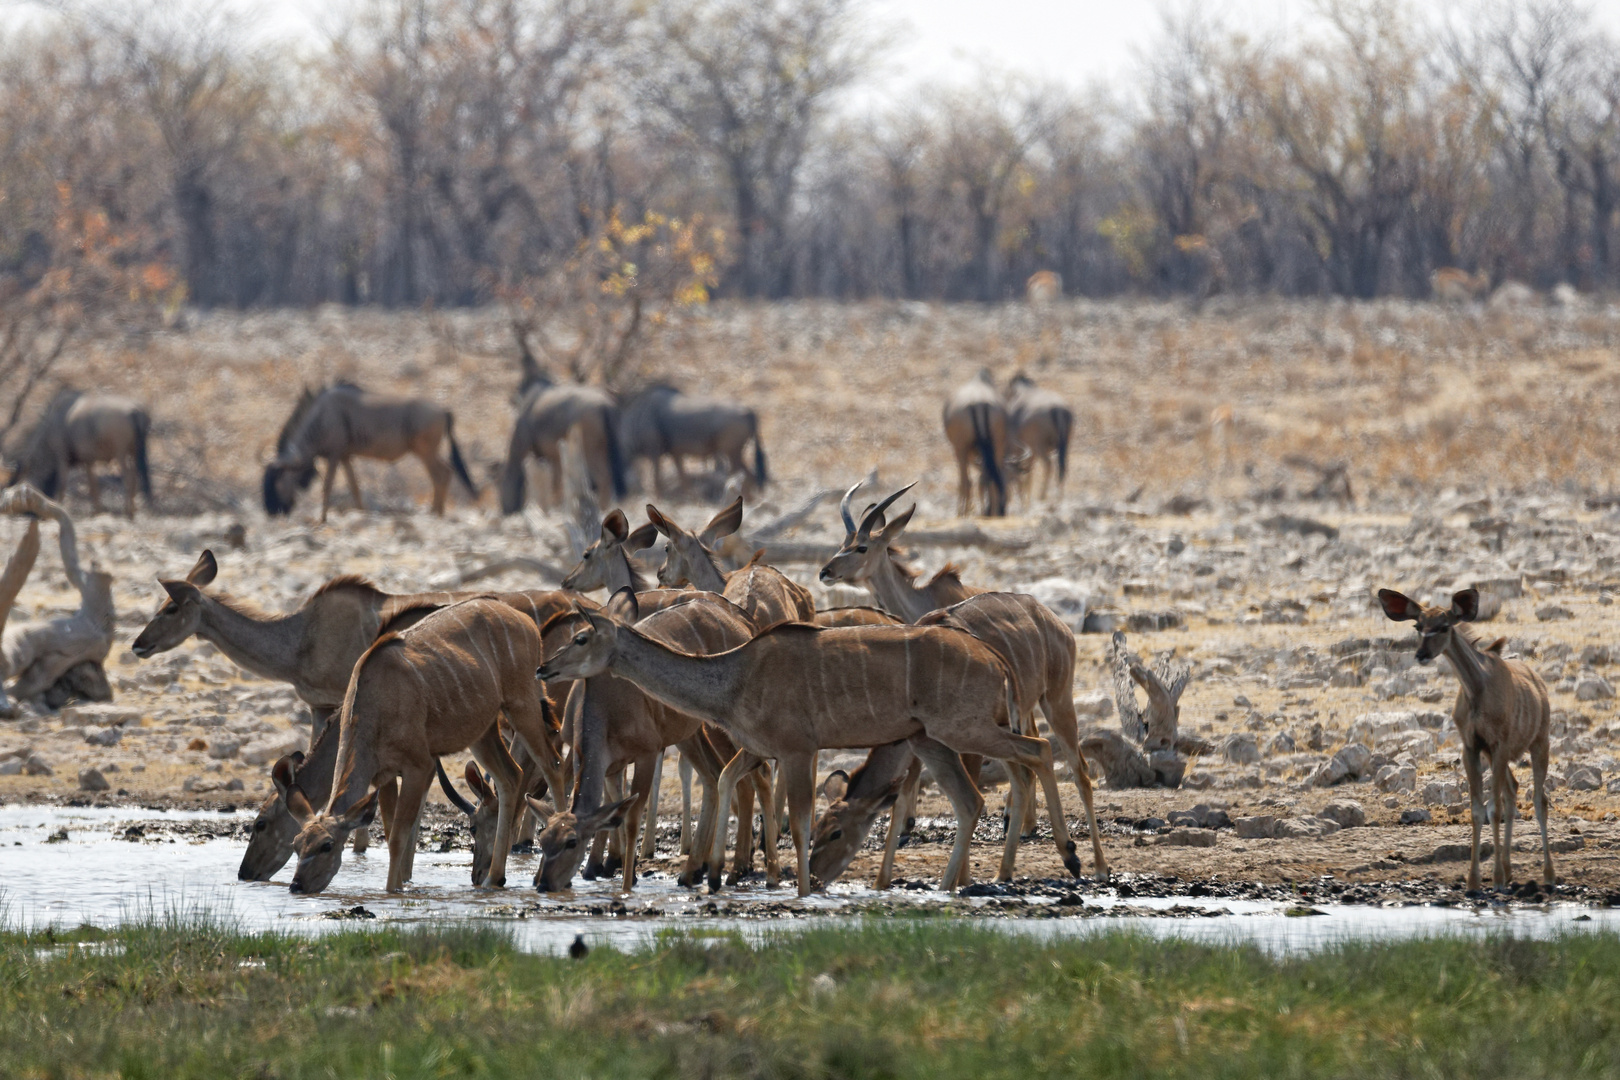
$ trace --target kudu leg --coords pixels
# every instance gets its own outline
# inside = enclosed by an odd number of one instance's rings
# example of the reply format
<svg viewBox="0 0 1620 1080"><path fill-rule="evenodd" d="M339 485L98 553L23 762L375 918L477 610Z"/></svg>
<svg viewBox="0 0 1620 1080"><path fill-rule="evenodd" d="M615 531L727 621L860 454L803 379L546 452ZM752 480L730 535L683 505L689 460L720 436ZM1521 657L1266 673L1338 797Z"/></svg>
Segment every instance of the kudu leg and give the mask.
<svg viewBox="0 0 1620 1080"><path fill-rule="evenodd" d="M121 482L124 490L126 517L133 522L135 515L135 487L138 477L138 473L133 456L127 454L120 457L120 472Z"/></svg>
<svg viewBox="0 0 1620 1080"><path fill-rule="evenodd" d="M1510 763L1505 753L1492 754L1492 795L1495 808L1493 823L1493 883L1498 886L1505 886L1511 883L1511 815L1516 814L1516 801L1513 796Z"/></svg>
<svg viewBox="0 0 1620 1080"><path fill-rule="evenodd" d="M378 811L377 818L383 831L385 841L390 837L395 828L394 817L397 812L398 788L398 780L388 780L380 786L378 794ZM370 830L369 826L356 829L351 839L352 849L356 855L363 853L369 848Z"/></svg>
<svg viewBox="0 0 1620 1080"><path fill-rule="evenodd" d="M779 833L782 816L775 812L773 790L765 770L758 770L754 775L757 792L761 808L761 845L768 888L775 889L780 883Z"/></svg>
<svg viewBox="0 0 1620 1080"><path fill-rule="evenodd" d="M678 879L682 887L695 887L702 881L707 871L706 855L713 848L713 833L718 794L717 789L718 778L722 765L705 736L701 732L679 744L684 764L698 773L700 784L701 807L685 865Z"/></svg>
<svg viewBox="0 0 1620 1080"><path fill-rule="evenodd" d="M808 896L812 890L809 868L810 839L814 815L816 754L812 752L779 759L779 783L786 788L789 824L795 846L797 890L799 897Z"/></svg>
<svg viewBox="0 0 1620 1080"><path fill-rule="evenodd" d="M680 823L680 854L685 855L690 854L692 847L692 794L693 768L689 754L683 751L680 756L679 773L682 790L682 805Z"/></svg>
<svg viewBox="0 0 1620 1080"><path fill-rule="evenodd" d="M1484 814L1480 752L1477 748L1464 745L1462 759L1469 790L1472 832L1470 867L1468 885L1469 891L1477 891L1481 888L1480 851L1482 821Z"/></svg>
<svg viewBox="0 0 1620 1080"><path fill-rule="evenodd" d="M1064 754L1073 772L1075 784L1085 809L1087 824L1093 846L1095 872L1099 878L1106 880L1109 874L1101 843L1100 832L1095 812L1093 788L1088 763L1078 744L1078 721L1071 698L1065 692L1042 698L1041 706L1054 738Z"/></svg>
<svg viewBox="0 0 1620 1080"><path fill-rule="evenodd" d="M914 813L919 792L922 767L922 760L913 756L899 797L891 809L885 849L875 886L876 890L883 891L891 887L895 860L901 835L907 831L905 824Z"/></svg>
<svg viewBox="0 0 1620 1080"><path fill-rule="evenodd" d="M497 797L496 827L490 866L483 880L475 884L482 888L499 888L505 885L506 867L512 844L513 831L520 808L526 806L523 774L509 752L500 732L498 720L471 747L472 756L492 779Z"/></svg>
<svg viewBox="0 0 1620 1080"><path fill-rule="evenodd" d="M720 772L717 785L717 814L709 866L709 886L711 892L717 892L721 889L727 827L726 816L736 794L739 782L747 773L761 764L764 759L744 749L738 751Z"/></svg>
<svg viewBox="0 0 1620 1080"><path fill-rule="evenodd" d="M418 451L417 455L428 473L433 490L432 501L432 512L438 516L443 516L452 476L451 469L438 453L436 444L431 451Z"/></svg>
<svg viewBox="0 0 1620 1080"><path fill-rule="evenodd" d="M645 813L646 823L645 835L642 839L639 851L640 858L650 860L656 855L656 836L658 821L658 807L661 791L664 755L661 751L653 762L650 789L647 796Z"/></svg>
<svg viewBox="0 0 1620 1080"><path fill-rule="evenodd" d="M621 830L621 849L624 853L622 892L629 893L633 890L636 879L637 839L644 808L649 804L651 791L658 774L656 759L645 758L635 762L631 793L632 801L625 814ZM656 823L649 822L649 829Z"/></svg>
<svg viewBox="0 0 1620 1080"><path fill-rule="evenodd" d="M390 861L386 891L393 893L401 892L406 878L408 849L414 845L415 835L414 823L418 817L430 783L433 777L433 769L412 769L402 775L399 798L395 811L394 826L389 837Z"/></svg>
<svg viewBox="0 0 1620 1080"><path fill-rule="evenodd" d="M1548 829L1548 803L1546 795L1545 779L1548 766L1548 746L1544 743L1531 749L1531 759L1534 811L1542 843L1543 869L1543 882L1550 886L1556 881L1550 853Z"/></svg>
<svg viewBox="0 0 1620 1080"><path fill-rule="evenodd" d="M736 814L738 823L733 865L733 869L726 882L727 886L735 886L752 870L754 850L754 803L759 790L751 774L739 781L734 793Z"/></svg>
<svg viewBox="0 0 1620 1080"><path fill-rule="evenodd" d="M90 497L93 514L99 515L102 511L99 488L99 483L93 463L85 466L88 492ZM66 487L64 475L64 498Z"/></svg>
<svg viewBox="0 0 1620 1080"><path fill-rule="evenodd" d="M1023 767L1008 765L1009 782L1004 849L997 881L1009 881L1013 877L1018 844L1020 839L1020 824L1023 820L1026 807L1033 801L1033 776Z"/></svg>
<svg viewBox="0 0 1620 1080"><path fill-rule="evenodd" d="M925 735L916 735L909 740L913 750L928 768L943 792L951 802L957 818L957 835L941 884L941 889L948 893L954 892L958 882L965 879L969 849L974 828L983 810L983 799L963 768L960 755L948 747Z"/></svg>
<svg viewBox="0 0 1620 1080"><path fill-rule="evenodd" d="M607 874L611 874L618 864L608 865L610 830L598 831L592 839L590 852L580 876L584 879L593 881ZM616 802L624 797L624 772L622 770L606 777L604 783L606 803Z"/></svg>

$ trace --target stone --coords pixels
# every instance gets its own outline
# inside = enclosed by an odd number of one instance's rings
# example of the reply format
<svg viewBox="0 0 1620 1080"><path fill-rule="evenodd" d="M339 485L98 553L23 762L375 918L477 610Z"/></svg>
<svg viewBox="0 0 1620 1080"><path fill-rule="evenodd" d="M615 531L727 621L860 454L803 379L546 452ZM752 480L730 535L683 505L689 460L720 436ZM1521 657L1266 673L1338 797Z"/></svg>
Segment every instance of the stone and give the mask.
<svg viewBox="0 0 1620 1080"><path fill-rule="evenodd" d="M1358 779L1367 771L1372 759L1372 753L1369 748L1359 742L1349 742L1334 755L1334 759L1342 762L1349 777Z"/></svg>
<svg viewBox="0 0 1620 1080"><path fill-rule="evenodd" d="M1311 786L1322 787L1332 786L1349 778L1349 768L1339 756L1335 756L1317 767L1306 780Z"/></svg>
<svg viewBox="0 0 1620 1080"><path fill-rule="evenodd" d="M1613 685L1605 678L1596 674L1585 674L1577 678L1575 688L1575 697L1579 700L1585 701L1606 700L1616 697Z"/></svg>
<svg viewBox="0 0 1620 1080"><path fill-rule="evenodd" d="M1402 812L1398 822L1403 825L1426 823L1432 820L1432 814L1428 809L1412 808Z"/></svg>
<svg viewBox="0 0 1620 1080"><path fill-rule="evenodd" d="M20 775L23 771L24 765L23 759L17 758L11 758L0 762L0 776Z"/></svg>
<svg viewBox="0 0 1620 1080"><path fill-rule="evenodd" d="M1430 781L1423 786L1420 796L1425 805L1450 807L1461 805L1464 801L1464 797L1458 784L1454 782L1440 781Z"/></svg>
<svg viewBox="0 0 1620 1080"><path fill-rule="evenodd" d="M1535 609L1536 618L1540 621L1566 621L1574 618L1573 612L1569 609L1557 604L1549 604Z"/></svg>
<svg viewBox="0 0 1620 1080"><path fill-rule="evenodd" d="M1179 788L1188 764L1174 749L1152 751L1149 755L1149 764L1154 772L1158 784L1167 788Z"/></svg>
<svg viewBox="0 0 1620 1080"><path fill-rule="evenodd" d="M1277 819L1269 814L1236 818L1232 821L1237 839L1255 839L1270 838L1273 834Z"/></svg>
<svg viewBox="0 0 1620 1080"><path fill-rule="evenodd" d="M1241 765L1256 764L1260 759L1260 752L1257 740L1252 733L1234 733L1223 740L1220 747L1222 755L1229 763Z"/></svg>
<svg viewBox="0 0 1620 1080"><path fill-rule="evenodd" d="M1570 789L1574 791L1595 791L1602 790L1603 784L1601 771L1597 767L1590 765L1578 765L1568 770L1566 780Z"/></svg>
<svg viewBox="0 0 1620 1080"><path fill-rule="evenodd" d="M64 726L122 726L140 723L142 712L125 706L100 703L86 703L65 706L59 714Z"/></svg>
<svg viewBox="0 0 1620 1080"><path fill-rule="evenodd" d="M270 735L246 744L240 750L240 760L246 765L259 766L271 763L303 746L303 739L290 734Z"/></svg>
<svg viewBox="0 0 1620 1080"><path fill-rule="evenodd" d="M1606 666L1613 662L1613 654L1611 649L1608 645L1593 644L1584 646L1579 654L1579 658L1582 664L1595 667Z"/></svg>
<svg viewBox="0 0 1620 1080"><path fill-rule="evenodd" d="M1293 753L1297 751L1297 744L1290 733L1283 731L1276 734L1268 742L1265 749L1266 756L1275 756L1281 754Z"/></svg>
<svg viewBox="0 0 1620 1080"><path fill-rule="evenodd" d="M1387 809L1396 809L1399 805L1400 801L1398 797L1393 795L1388 795L1382 801L1382 805Z"/></svg>
<svg viewBox="0 0 1620 1080"><path fill-rule="evenodd" d="M1380 768L1376 773L1374 783L1379 790L1386 792L1415 792L1417 771L1413 765L1391 764Z"/></svg>
<svg viewBox="0 0 1620 1080"><path fill-rule="evenodd" d="M1075 697L1074 702L1076 712L1079 716L1094 719L1106 719L1113 715L1115 706L1111 696L1103 692L1093 692Z"/></svg>
<svg viewBox="0 0 1620 1080"><path fill-rule="evenodd" d="M54 771L45 760L36 753L32 753L24 761L22 771L25 775L34 776L54 776Z"/></svg>
<svg viewBox="0 0 1620 1080"><path fill-rule="evenodd" d="M1342 827L1336 822L1314 816L1279 819L1275 824L1272 835L1278 839L1315 839L1337 832Z"/></svg>
<svg viewBox="0 0 1620 1080"><path fill-rule="evenodd" d="M227 737L216 738L208 747L207 752L209 757L218 760L227 760L235 757L242 745L241 740Z"/></svg>
<svg viewBox="0 0 1620 1080"><path fill-rule="evenodd" d="M90 767L80 771L78 775L78 786L80 791L97 792L110 790L110 785L100 770Z"/></svg>
<svg viewBox="0 0 1620 1080"><path fill-rule="evenodd" d="M1178 828L1160 836L1158 840L1159 845L1207 848L1216 846L1218 834L1213 830L1198 828Z"/></svg>
<svg viewBox="0 0 1620 1080"><path fill-rule="evenodd" d="M1347 799L1330 801L1318 812L1317 817L1337 823L1340 827L1346 829L1366 825L1366 812L1359 801Z"/></svg>
<svg viewBox="0 0 1620 1080"><path fill-rule="evenodd" d="M242 791L246 788L243 781L240 777L234 777L223 785L222 790L231 792Z"/></svg>
<svg viewBox="0 0 1620 1080"><path fill-rule="evenodd" d="M119 742L123 733L121 727L107 727L87 731L83 740L90 745L105 747L111 747Z"/></svg>

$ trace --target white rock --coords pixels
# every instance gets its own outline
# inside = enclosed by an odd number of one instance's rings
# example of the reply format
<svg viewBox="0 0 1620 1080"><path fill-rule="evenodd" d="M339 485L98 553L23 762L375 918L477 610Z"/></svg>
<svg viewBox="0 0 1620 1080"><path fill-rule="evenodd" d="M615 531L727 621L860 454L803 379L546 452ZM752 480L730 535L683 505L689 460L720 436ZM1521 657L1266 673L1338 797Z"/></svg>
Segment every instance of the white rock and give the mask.
<svg viewBox="0 0 1620 1080"><path fill-rule="evenodd" d="M1416 786L1416 769L1411 765L1394 764L1381 767L1375 778L1375 783L1379 790L1387 792L1413 792Z"/></svg>
<svg viewBox="0 0 1620 1080"><path fill-rule="evenodd" d="M1613 685L1606 679L1599 675L1593 674L1588 674L1579 677L1576 682L1575 691L1576 699L1584 701L1605 700L1615 698L1615 691Z"/></svg>
<svg viewBox="0 0 1620 1080"><path fill-rule="evenodd" d="M1221 742L1221 752L1227 761L1234 764L1243 765L1259 763L1260 751L1256 737L1251 733L1234 733Z"/></svg>
<svg viewBox="0 0 1620 1080"><path fill-rule="evenodd" d="M1566 775L1567 783L1571 790L1578 791L1597 791L1603 788L1602 774L1599 769L1591 765L1580 765L1569 769Z"/></svg>
<svg viewBox="0 0 1620 1080"><path fill-rule="evenodd" d="M109 790L110 785L99 769L91 767L81 770L78 775L78 786L81 791L97 792Z"/></svg>
<svg viewBox="0 0 1620 1080"><path fill-rule="evenodd" d="M1364 826L1366 822L1366 812L1357 800L1344 799L1330 802L1316 815L1320 818L1334 822L1342 828L1350 828Z"/></svg>
<svg viewBox="0 0 1620 1080"><path fill-rule="evenodd" d="M242 745L239 739L219 737L210 741L207 751L208 757L220 760L230 759L236 756Z"/></svg>
<svg viewBox="0 0 1620 1080"><path fill-rule="evenodd" d="M1115 706L1113 700L1108 694L1101 692L1094 692L1080 695L1074 698L1074 704L1076 712L1079 716L1094 719L1105 719L1113 715Z"/></svg>
<svg viewBox="0 0 1620 1080"><path fill-rule="evenodd" d="M304 744L301 738L289 734L273 735L251 742L241 748L240 757L243 763L254 766L269 764L283 756L301 748Z"/></svg>
<svg viewBox="0 0 1620 1080"><path fill-rule="evenodd" d="M94 726L101 727L139 724L142 716L140 711L127 706L99 703L87 703L67 706L61 710L60 716L64 725L73 726Z"/></svg>
<svg viewBox="0 0 1620 1080"><path fill-rule="evenodd" d="M1464 802L1464 795L1456 782L1430 781L1424 785L1420 797L1425 804L1431 806L1455 806Z"/></svg>
<svg viewBox="0 0 1620 1080"><path fill-rule="evenodd" d="M85 742L92 745L107 747L115 745L120 741L123 733L121 727L106 727L87 731L84 737Z"/></svg>

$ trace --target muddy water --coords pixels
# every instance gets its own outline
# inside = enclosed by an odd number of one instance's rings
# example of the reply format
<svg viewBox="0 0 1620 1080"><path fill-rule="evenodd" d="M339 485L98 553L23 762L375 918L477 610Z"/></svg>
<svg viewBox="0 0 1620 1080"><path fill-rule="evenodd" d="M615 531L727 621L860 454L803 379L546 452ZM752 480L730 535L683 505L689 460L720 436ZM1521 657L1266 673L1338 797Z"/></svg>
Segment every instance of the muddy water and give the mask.
<svg viewBox="0 0 1620 1080"><path fill-rule="evenodd" d="M497 921L511 929L522 947L541 952L560 952L580 934L595 943L633 949L665 930L737 931L754 941L773 932L823 925L845 918L932 908L1010 932L1056 938L1125 929L1160 936L1210 942L1247 942L1277 953L1300 952L1354 939L1399 939L1425 935L1504 933L1538 938L1579 930L1620 930L1620 911L1559 903L1537 908L1319 905L1307 916L1281 902L1187 897L1120 899L1107 890L1083 894L1084 907L1053 908L1053 897L953 900L932 889L881 893L843 882L802 901L789 889L768 890L760 883L714 897L680 888L667 874L644 877L631 897L621 896L615 881L577 882L575 891L543 898L529 886L535 866L532 856L513 855L506 890L474 890L469 884L470 854L418 851L412 887L403 897L384 894L387 854L380 846L359 857L349 852L331 891L312 898L289 893L290 865L269 883L240 883L235 877L244 842L205 835L219 826L247 820L251 813L3 805L0 809L0 918L13 927L111 925L133 920L201 912L232 921L244 929L310 934L383 922Z"/></svg>

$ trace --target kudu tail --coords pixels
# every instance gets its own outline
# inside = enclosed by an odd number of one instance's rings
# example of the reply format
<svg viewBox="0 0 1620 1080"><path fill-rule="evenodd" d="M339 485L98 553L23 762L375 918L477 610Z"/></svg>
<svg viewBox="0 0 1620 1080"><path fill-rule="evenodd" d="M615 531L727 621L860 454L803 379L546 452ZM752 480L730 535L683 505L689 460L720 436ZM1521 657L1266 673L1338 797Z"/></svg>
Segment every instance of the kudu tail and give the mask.
<svg viewBox="0 0 1620 1080"><path fill-rule="evenodd" d="M1054 409L1053 420L1056 431L1057 474L1060 485L1065 481L1066 474L1068 450L1072 431L1073 415L1068 409Z"/></svg>
<svg viewBox="0 0 1620 1080"><path fill-rule="evenodd" d="M986 509L988 516L1005 516L1006 496L1005 482L995 454L989 404L970 405L969 415L973 428L974 441L980 455L984 481L994 492L993 504Z"/></svg>
<svg viewBox="0 0 1620 1080"><path fill-rule="evenodd" d="M478 497L480 493L470 474L453 433L453 416L446 412L446 436L449 444L451 464L455 474L474 498Z"/></svg>
<svg viewBox="0 0 1620 1080"><path fill-rule="evenodd" d="M754 445L754 479L757 486L762 489L768 483L766 456L759 430L757 416L750 414L753 441Z"/></svg>
<svg viewBox="0 0 1620 1080"><path fill-rule="evenodd" d="M623 500L628 493L627 472L620 437L617 410L610 406L604 406L602 410L602 422L614 499Z"/></svg>
<svg viewBox="0 0 1620 1080"><path fill-rule="evenodd" d="M150 418L144 410L138 410L133 414L134 432L134 454L139 486L142 494L150 507L152 497L152 492L147 447L150 428Z"/></svg>

